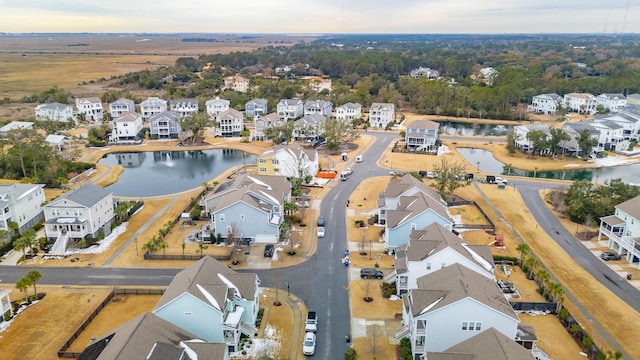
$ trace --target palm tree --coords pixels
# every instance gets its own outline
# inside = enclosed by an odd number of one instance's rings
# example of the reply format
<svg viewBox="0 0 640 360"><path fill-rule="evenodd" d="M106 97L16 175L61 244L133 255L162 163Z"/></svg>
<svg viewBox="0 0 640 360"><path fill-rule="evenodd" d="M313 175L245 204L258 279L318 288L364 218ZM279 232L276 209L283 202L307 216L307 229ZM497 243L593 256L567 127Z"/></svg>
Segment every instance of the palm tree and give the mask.
<svg viewBox="0 0 640 360"><path fill-rule="evenodd" d="M37 291L36 284L38 280L42 278L42 273L41 273L37 270L32 270L27 273L26 278L29 279L34 288L34 294L37 299Z"/></svg>
<svg viewBox="0 0 640 360"><path fill-rule="evenodd" d="M533 177L535 180L537 172L538 168L539 167L534 167L534 172Z"/></svg>
<svg viewBox="0 0 640 360"><path fill-rule="evenodd" d="M186 244L184 241L181 243L182 253L182 259L184 259Z"/></svg>
<svg viewBox="0 0 640 360"><path fill-rule="evenodd" d="M298 210L298 206L293 202L285 201L283 205L283 206L285 213L290 215Z"/></svg>
<svg viewBox="0 0 640 360"><path fill-rule="evenodd" d="M524 262L524 257L530 254L530 248L528 244L524 243L521 243L517 245L516 250L520 252L520 265L522 266Z"/></svg>
<svg viewBox="0 0 640 360"><path fill-rule="evenodd" d="M204 243L200 242L198 243L200 255L201 259L203 256L203 250L208 249L208 245L207 247Z"/></svg>
<svg viewBox="0 0 640 360"><path fill-rule="evenodd" d="M527 278L531 279L533 274L540 264L538 260L536 258L532 257L527 257L527 258L524 263L524 266L527 270Z"/></svg>
<svg viewBox="0 0 640 360"><path fill-rule="evenodd" d="M156 250L156 246L154 241L153 240L149 240L142 246L143 250L145 250L149 252L149 254Z"/></svg>
<svg viewBox="0 0 640 360"><path fill-rule="evenodd" d="M30 285L28 279L23 277L16 283L16 289L17 289L24 292L25 297L25 301L28 305L29 304L29 300L27 290Z"/></svg>
<svg viewBox="0 0 640 360"><path fill-rule="evenodd" d="M22 236L24 239L25 244L29 249L30 252L33 256L33 246L35 246L39 244L35 230L31 229L30 229L23 232Z"/></svg>
<svg viewBox="0 0 640 360"><path fill-rule="evenodd" d="M536 277L540 286L543 287L543 295L547 294L548 292L548 283L551 277L549 273L545 270L543 269L539 269L536 273Z"/></svg>
<svg viewBox="0 0 640 360"><path fill-rule="evenodd" d="M161 240L158 245L159 248L162 249L163 253L163 255L166 255L166 248L168 248L168 244L165 240Z"/></svg>

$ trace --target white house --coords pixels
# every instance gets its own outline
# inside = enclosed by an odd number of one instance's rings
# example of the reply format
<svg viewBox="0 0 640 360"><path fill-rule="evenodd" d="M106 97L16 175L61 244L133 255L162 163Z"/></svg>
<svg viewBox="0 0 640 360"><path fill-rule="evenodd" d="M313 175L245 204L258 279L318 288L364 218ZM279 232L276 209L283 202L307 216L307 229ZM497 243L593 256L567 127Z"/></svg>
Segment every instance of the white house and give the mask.
<svg viewBox="0 0 640 360"><path fill-rule="evenodd" d="M41 184L14 184L0 184L0 223L0 230L10 231L9 223L16 223L18 232L20 233L31 228L37 223L44 218L44 214L42 204L46 201L43 189L45 185Z"/></svg>
<svg viewBox="0 0 640 360"><path fill-rule="evenodd" d="M596 120L588 122L589 124L600 132L599 139L599 146L608 151L624 151L628 149L630 142L624 139L624 130L623 126L616 122L606 119L598 121L598 117L596 114Z"/></svg>
<svg viewBox="0 0 640 360"><path fill-rule="evenodd" d="M100 235L107 235L111 233L111 225L115 217L113 196L111 192L92 183L88 183L65 193L44 206L46 238L50 241L56 240L51 252L53 254L64 254L68 243L74 244L83 239L94 241L98 239Z"/></svg>
<svg viewBox="0 0 640 360"><path fill-rule="evenodd" d="M226 345L219 343L207 343L193 334L169 322L150 312L146 312L96 338L92 338L89 344L77 358L84 360L150 359L194 360L211 358L212 359L229 360L229 353Z"/></svg>
<svg viewBox="0 0 640 360"><path fill-rule="evenodd" d="M303 104L302 100L298 99L281 99L277 105L277 109L276 111L282 119L286 121L292 119L296 119L303 115Z"/></svg>
<svg viewBox="0 0 640 360"><path fill-rule="evenodd" d="M133 142L139 140L138 136L142 130L143 126L142 115L135 112L125 112L113 120L111 137L111 141L116 143L129 142Z"/></svg>
<svg viewBox="0 0 640 360"><path fill-rule="evenodd" d="M465 243L463 239L439 223L434 223L421 230L411 230L409 242L405 246L398 246L395 252L394 271L386 277L391 282L395 282L398 296L412 289L417 289L417 279L452 264L458 264L466 267L489 279L494 279L494 263L490 247L486 245L472 245Z"/></svg>
<svg viewBox="0 0 640 360"><path fill-rule="evenodd" d="M206 110L208 115L213 118L217 118L223 111L229 110L230 106L230 100L221 99L218 97L214 97L216 98L206 101Z"/></svg>
<svg viewBox="0 0 640 360"><path fill-rule="evenodd" d="M256 98L249 101L245 104L245 113L247 117L255 117L261 115L267 114L268 110L268 100L260 98Z"/></svg>
<svg viewBox="0 0 640 360"><path fill-rule="evenodd" d="M370 108L369 113L369 124L371 127L383 129L387 127L388 124L395 122L395 108L394 104L388 103L373 103Z"/></svg>
<svg viewBox="0 0 640 360"><path fill-rule="evenodd" d="M304 114L305 116L309 115L318 114L331 117L332 113L333 104L330 102L322 100L308 100L304 105Z"/></svg>
<svg viewBox="0 0 640 360"><path fill-rule="evenodd" d="M420 67L419 68L411 70L410 72L410 76L416 79L421 77L425 77L431 79L435 79L439 77L440 75L439 71L432 69L428 68Z"/></svg>
<svg viewBox="0 0 640 360"><path fill-rule="evenodd" d="M566 122L561 128L571 139L567 141L561 141L558 145L562 150L563 154L575 155L587 158L595 156L600 152L604 151L604 145L606 136L603 135L598 128L592 126L593 121L585 121L581 122ZM591 138L598 140L598 144L593 147L590 154L584 154L582 149L580 147L578 139L584 130L588 131Z"/></svg>
<svg viewBox="0 0 640 360"><path fill-rule="evenodd" d="M296 143L286 145L279 145L262 153L258 158L258 173L262 175L274 175L283 176L289 178L297 178L309 176L314 177L319 169L319 158L317 150L312 148L305 148Z"/></svg>
<svg viewBox="0 0 640 360"><path fill-rule="evenodd" d="M362 114L361 105L357 103L349 103L351 102L338 106L336 109L336 118L339 120L351 123L353 120L362 118Z"/></svg>
<svg viewBox="0 0 640 360"><path fill-rule="evenodd" d="M437 151L437 143L439 135L439 129L440 123L428 120L416 120L409 123L406 128L405 143L407 150L414 152L416 151L421 152L433 152Z"/></svg>
<svg viewBox="0 0 640 360"><path fill-rule="evenodd" d="M609 112L616 112L623 108L627 103L627 99L623 94L617 93L604 93L597 96L596 100L598 105L604 106L602 107Z"/></svg>
<svg viewBox="0 0 640 360"><path fill-rule="evenodd" d="M477 78L479 81L484 83L490 86L494 84L493 83L495 79L499 74L499 72L495 69L491 67L480 68Z"/></svg>
<svg viewBox="0 0 640 360"><path fill-rule="evenodd" d="M198 99L185 98L181 99L170 100L169 104L170 106L170 110L179 113L181 117L185 117L193 115L198 112Z"/></svg>
<svg viewBox="0 0 640 360"><path fill-rule="evenodd" d="M4 316L0 316L0 324L7 320L5 320L4 314L8 314L11 319L14 315L13 309L13 305L11 303L11 297L10 299L11 290L0 290L0 310ZM0 328L4 327L4 325L0 327Z"/></svg>
<svg viewBox="0 0 640 360"><path fill-rule="evenodd" d="M532 125L520 125L514 126L514 136L516 145L521 151L526 152L530 152L532 149L532 141L527 138L527 134L532 131L541 131L545 133L547 137L550 137L550 130L547 124L534 124Z"/></svg>
<svg viewBox="0 0 640 360"><path fill-rule="evenodd" d="M563 102L563 98L557 94L553 93L543 94L537 95L532 98L532 104L527 109L536 113L543 114L555 114L562 106Z"/></svg>
<svg viewBox="0 0 640 360"><path fill-rule="evenodd" d="M153 115L150 119L150 136L160 139L165 139L180 138L182 134L182 130L180 120L180 116L177 112L171 111L166 111L161 113Z"/></svg>
<svg viewBox="0 0 640 360"><path fill-rule="evenodd" d="M75 124L76 118L72 106L55 102L54 103L42 104L36 106L35 111L36 119L40 121L51 121L66 122L73 121Z"/></svg>
<svg viewBox="0 0 640 360"><path fill-rule="evenodd" d="M224 88L227 89L239 92L247 92L249 89L249 79L243 77L239 75L229 76L224 78Z"/></svg>
<svg viewBox="0 0 640 360"><path fill-rule="evenodd" d="M294 128L292 134L293 138L299 141L303 141L314 142L325 135L325 130L326 120L325 116L317 113L315 114L306 115L299 119L295 121Z"/></svg>
<svg viewBox="0 0 640 360"><path fill-rule="evenodd" d="M397 333L397 339L407 337L411 340L412 358L417 359L429 352L441 352L475 336L492 327L510 339L515 339L519 321L518 317L504 295L493 280L479 274L459 264L454 264L418 278L418 287L403 295L403 311L402 315L404 327Z"/></svg>
<svg viewBox="0 0 640 360"><path fill-rule="evenodd" d="M276 112L265 115L260 115L256 116L254 121L255 125L255 128L251 136L252 139L261 140L265 140L265 130L272 127L282 125L283 121Z"/></svg>
<svg viewBox="0 0 640 360"><path fill-rule="evenodd" d="M45 139L46 142L53 148L59 152L61 152L68 141L69 139L67 136L58 134L49 134Z"/></svg>
<svg viewBox="0 0 640 360"><path fill-rule="evenodd" d="M517 341L508 337L492 327L482 331L476 335L453 346L441 352L431 352L427 353L425 359L432 360L452 360L457 359L461 360L465 359L474 360L533 360L542 358L535 358L533 353L527 348Z"/></svg>
<svg viewBox="0 0 640 360"><path fill-rule="evenodd" d="M12 130L33 130L33 126L34 124L33 122L17 121L13 121L1 127L0 128L0 137L7 137L8 133Z"/></svg>
<svg viewBox="0 0 640 360"><path fill-rule="evenodd" d="M611 113L604 117L596 117L595 122L610 121L615 122L623 128L622 132L624 140L640 140L640 105L627 105L619 110L618 112Z"/></svg>
<svg viewBox="0 0 640 360"><path fill-rule="evenodd" d="M140 112L142 115L144 121L149 121L152 116L158 114L162 113L167 111L167 101L156 97L150 97L143 101L140 105Z"/></svg>
<svg viewBox="0 0 640 360"><path fill-rule="evenodd" d="M280 238L280 226L283 222L285 201L291 201L291 183L284 177L243 174L228 182L218 185L204 201L205 209L211 218L211 227L215 233L224 238L234 237L242 239L249 239L253 242L262 243L276 243Z"/></svg>
<svg viewBox="0 0 640 360"><path fill-rule="evenodd" d="M241 334L252 339L257 331L256 324L259 308L259 290L260 280L256 274L250 273L239 273L209 256L206 256L177 274L153 310L154 314L176 326L193 334L207 342L225 344L230 352L237 351L240 344Z"/></svg>
<svg viewBox="0 0 640 360"><path fill-rule="evenodd" d="M242 114L238 111L234 109L228 109L220 114L217 121L218 125L216 129L216 136L229 137L235 137L240 135L240 133L243 129L243 124L244 118Z"/></svg>
<svg viewBox="0 0 640 360"><path fill-rule="evenodd" d="M615 211L613 215L607 216L600 219L601 220L598 237L598 241L607 240L608 247L625 258L630 263L634 263L638 262L638 268L640 268L640 240L640 195L615 206Z"/></svg>
<svg viewBox="0 0 640 360"><path fill-rule="evenodd" d="M120 116L126 112L135 112L135 102L132 100L124 98L121 98L109 104L109 109L112 120Z"/></svg>
<svg viewBox="0 0 640 360"><path fill-rule="evenodd" d="M78 114L84 114L86 120L100 121L104 119L103 107L100 98L96 97L89 98L76 98L76 106Z"/></svg>
<svg viewBox="0 0 640 360"><path fill-rule="evenodd" d="M630 94L626 96L627 101L627 105L640 105L640 94L634 93L636 94Z"/></svg>
<svg viewBox="0 0 640 360"><path fill-rule="evenodd" d="M596 97L591 94L587 93L571 93L564 95L564 107L569 111L575 112L583 114L595 114L597 110L597 101Z"/></svg>

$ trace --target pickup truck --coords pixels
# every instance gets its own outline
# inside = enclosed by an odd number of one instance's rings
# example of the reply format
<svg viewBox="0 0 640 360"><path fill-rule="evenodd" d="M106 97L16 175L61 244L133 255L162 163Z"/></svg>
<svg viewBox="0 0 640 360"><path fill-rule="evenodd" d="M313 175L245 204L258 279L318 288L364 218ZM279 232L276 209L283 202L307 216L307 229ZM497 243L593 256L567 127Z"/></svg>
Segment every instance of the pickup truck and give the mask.
<svg viewBox="0 0 640 360"><path fill-rule="evenodd" d="M311 332L315 333L317 330L317 322L318 324L317 317L317 313L314 311L309 311L307 315L307 317L305 327L305 332Z"/></svg>

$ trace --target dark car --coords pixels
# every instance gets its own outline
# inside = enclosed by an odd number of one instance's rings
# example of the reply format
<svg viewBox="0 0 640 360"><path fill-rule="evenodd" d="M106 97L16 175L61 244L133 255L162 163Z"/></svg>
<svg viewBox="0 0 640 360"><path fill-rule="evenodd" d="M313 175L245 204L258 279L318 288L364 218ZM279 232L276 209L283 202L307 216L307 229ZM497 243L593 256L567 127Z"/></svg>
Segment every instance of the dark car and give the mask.
<svg viewBox="0 0 640 360"><path fill-rule="evenodd" d="M383 277L383 272L381 271L369 268L365 268L360 271L360 276L362 279L369 278L373 278L382 279Z"/></svg>
<svg viewBox="0 0 640 360"><path fill-rule="evenodd" d="M267 244L265 247L264 253L264 257L272 257L274 254L274 245L272 244Z"/></svg>
<svg viewBox="0 0 640 360"><path fill-rule="evenodd" d="M621 255L611 252L603 252L600 257L604 260L606 261L613 260L619 260L621 259Z"/></svg>
<svg viewBox="0 0 640 360"><path fill-rule="evenodd" d="M317 220L317 225L320 226L325 226L325 220L324 216L319 216Z"/></svg>

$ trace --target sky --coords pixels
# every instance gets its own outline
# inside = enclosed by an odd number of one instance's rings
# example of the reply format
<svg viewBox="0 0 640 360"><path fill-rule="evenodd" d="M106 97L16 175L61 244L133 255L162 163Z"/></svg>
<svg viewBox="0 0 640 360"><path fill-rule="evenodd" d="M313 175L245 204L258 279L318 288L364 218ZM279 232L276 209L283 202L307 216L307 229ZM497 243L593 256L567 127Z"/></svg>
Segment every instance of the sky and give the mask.
<svg viewBox="0 0 640 360"><path fill-rule="evenodd" d="M284 33L289 34L380 33L478 34L497 33L640 33L640 0L402 0L181 0L0 0L0 32L18 33L23 32L167 33Z"/></svg>

